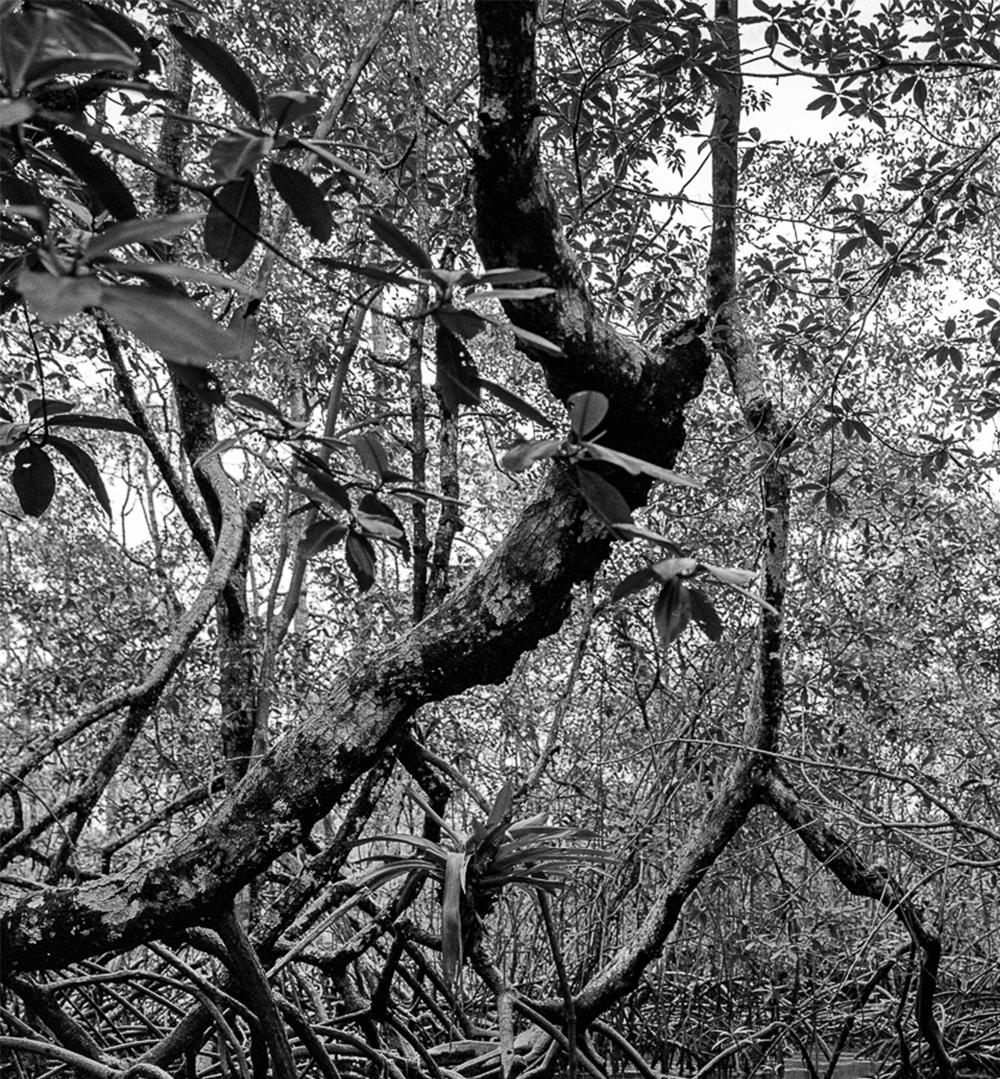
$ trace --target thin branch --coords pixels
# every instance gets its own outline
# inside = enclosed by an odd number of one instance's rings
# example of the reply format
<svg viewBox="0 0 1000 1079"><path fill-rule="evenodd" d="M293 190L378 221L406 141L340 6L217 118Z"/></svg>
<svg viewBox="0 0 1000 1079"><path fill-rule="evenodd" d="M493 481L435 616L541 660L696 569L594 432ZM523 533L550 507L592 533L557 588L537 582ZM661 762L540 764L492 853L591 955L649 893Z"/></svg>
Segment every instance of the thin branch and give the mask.
<svg viewBox="0 0 1000 1079"><path fill-rule="evenodd" d="M108 1063L107 1056L91 1037L83 1026L65 1012L58 1003L53 993L48 987L34 983L25 978L11 977L7 983L10 987L58 1040L62 1046L75 1053L100 1063Z"/></svg>
<svg viewBox="0 0 1000 1079"><path fill-rule="evenodd" d="M214 558L200 591L180 621L167 644L143 681L107 698L47 740L11 769L11 775L21 778L57 747L99 720L124 707L129 707L129 713L115 737L111 739L102 758L83 787L0 849L0 865L5 864L52 824L75 812L85 817L91 810L137 735L146 717L155 705L164 688L185 657L191 644L227 585L242 548L245 522L242 509L228 485L223 491L226 511ZM8 775L3 784L12 782Z"/></svg>
<svg viewBox="0 0 1000 1079"><path fill-rule="evenodd" d="M770 775L765 792L765 800L794 831L817 860L835 876L851 894L873 900L895 915L908 932L922 956L915 1009L918 1026L944 1079L955 1079L955 1066L945 1047L933 1006L942 949L940 933L925 922L920 911L906 892L881 866L870 866L864 862L848 841L839 835L804 804L787 781L776 771Z"/></svg>
<svg viewBox="0 0 1000 1079"><path fill-rule="evenodd" d="M139 824L130 829L126 833L104 843L101 848L102 865L104 872L109 872L111 855L149 832L159 824L187 808L200 804L224 787L224 779L219 775L208 784L201 785L188 791L168 804Z"/></svg>
<svg viewBox="0 0 1000 1079"><path fill-rule="evenodd" d="M83 1075L101 1079L121 1079L121 1069L100 1063L56 1044L25 1038L0 1036L0 1049L35 1054L70 1065Z"/></svg>

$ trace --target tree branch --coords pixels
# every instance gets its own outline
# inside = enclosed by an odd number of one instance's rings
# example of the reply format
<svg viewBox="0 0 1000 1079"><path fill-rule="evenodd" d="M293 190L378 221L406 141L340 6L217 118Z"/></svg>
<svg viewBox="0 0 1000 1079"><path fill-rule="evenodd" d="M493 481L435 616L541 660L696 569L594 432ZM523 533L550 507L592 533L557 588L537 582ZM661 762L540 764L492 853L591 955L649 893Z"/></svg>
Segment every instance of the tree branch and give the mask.
<svg viewBox="0 0 1000 1079"><path fill-rule="evenodd" d="M424 622L332 683L323 711L297 724L263 757L234 792L199 828L151 862L125 873L71 889L36 893L13 904L0 923L7 960L13 970L57 966L103 951L124 949L172 930L211 921L217 908L279 855L297 845L303 831L339 802L358 778L405 732L408 719L424 704L506 678L518 658L563 625L574 585L593 576L610 551L611 537L586 508L561 467L555 467L493 555ZM612 402L606 443L670 466L684 441L683 408L700 390L706 366L704 347L694 334L654 354L596 321L562 236L538 166L536 129L527 156L512 148L522 121L521 63L529 63L533 91L535 4L478 4L483 62L484 157L476 161L480 251L489 265L514 262L546 270L561 286L557 302L533 301L516 309L520 323L562 340L566 359L542 358L550 382L561 395L581 389L601 389ZM518 205L501 170L482 167L490 155L507 155L515 183L529 182L531 200ZM712 818L727 840L732 818L727 806ZM646 484L621 485L634 504L645 496ZM702 854L692 852L691 864L703 874ZM511 251L502 237L526 237ZM54 930L73 925L72 939ZM506 57L516 62L502 69L495 64ZM533 180L523 167L534 164Z"/></svg>
<svg viewBox="0 0 1000 1079"><path fill-rule="evenodd" d="M177 508L209 562L214 555L215 544L213 538L152 426L139 399L124 359L118 338L113 328L106 318L101 316L96 320L115 379L116 391L132 422L139 430L142 439L164 481Z"/></svg>
<svg viewBox="0 0 1000 1079"><path fill-rule="evenodd" d="M896 917L906 929L922 955L915 1012L918 1026L944 1079L953 1079L955 1072L954 1064L945 1048L941 1031L934 1014L933 1002L942 950L941 938L937 930L926 924L920 911L907 892L882 868L867 865L849 843L804 804L792 786L775 770L770 777L764 793L765 800L799 837L815 858L837 878L851 894L877 902Z"/></svg>
<svg viewBox="0 0 1000 1079"><path fill-rule="evenodd" d="M214 924L227 948L229 968L235 982L259 1019L268 1050L275 1079L295 1079L298 1074L279 1009L257 955L231 906Z"/></svg>
<svg viewBox="0 0 1000 1079"><path fill-rule="evenodd" d="M545 272L556 295L542 299L504 304L511 321L560 345L565 355L556 357L525 350L542 365L550 389L561 400L582 389L604 392L609 401L607 444L669 467L684 439L682 407L699 392L706 367L703 345L695 334L687 345L652 352L598 319L586 283L559 223L559 215L541 165L541 107L537 99L535 41L538 19L536 0L476 1L480 71L479 137L473 165L476 245L486 267L518 267ZM637 411L643 418L639 424L632 423Z"/></svg>

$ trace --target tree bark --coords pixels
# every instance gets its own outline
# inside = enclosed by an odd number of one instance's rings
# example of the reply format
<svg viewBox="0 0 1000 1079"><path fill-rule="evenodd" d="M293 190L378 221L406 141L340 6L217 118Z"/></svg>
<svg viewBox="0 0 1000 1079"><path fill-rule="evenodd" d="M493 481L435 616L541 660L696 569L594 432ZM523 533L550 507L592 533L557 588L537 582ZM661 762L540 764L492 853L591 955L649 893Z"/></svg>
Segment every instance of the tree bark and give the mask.
<svg viewBox="0 0 1000 1079"><path fill-rule="evenodd" d="M424 704L506 678L518 658L560 627L568 613L573 586L592 577L611 550L611 536L584 506L561 466L555 466L491 557L425 621L333 682L322 712L297 724L266 754L206 822L151 862L78 887L41 891L17 901L2 917L0 942L11 971L58 967L105 951L125 949L188 926L210 923L217 909L302 836L405 731L409 718ZM700 390L708 359L698 336L653 352L599 322L561 231L540 167L538 109L534 96L535 3L478 4L482 81L480 150L475 163L477 239L486 266L514 265L545 270L559 289L557 297L512 306L514 320L562 344L564 358L537 357L554 392L563 397L578 390L600 390L610 399L606 444L671 466L684 440L683 408ZM634 482L621 488L634 505L644 497L649 485Z"/></svg>

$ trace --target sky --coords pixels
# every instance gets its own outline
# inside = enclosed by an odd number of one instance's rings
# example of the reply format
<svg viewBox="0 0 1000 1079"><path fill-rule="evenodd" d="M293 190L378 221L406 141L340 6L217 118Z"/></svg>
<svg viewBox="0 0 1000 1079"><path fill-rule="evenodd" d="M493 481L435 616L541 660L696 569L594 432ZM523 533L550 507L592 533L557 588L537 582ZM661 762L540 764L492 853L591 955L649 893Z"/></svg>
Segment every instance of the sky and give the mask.
<svg viewBox="0 0 1000 1079"><path fill-rule="evenodd" d="M745 67L744 71L751 73L754 90L769 95L768 104L759 110L745 114L741 121L741 131L758 128L763 142L812 139L817 142L849 130L859 122L836 111L825 117L807 107L820 93L810 76L772 78L767 73L776 70L764 47L764 23L743 27L742 40L744 48L759 52L759 59ZM695 203L704 204L711 202L711 174L705 160L708 150L703 145L704 133L688 138L685 170L680 177L665 167L653 171L654 181L658 180L664 192L677 191L681 186ZM986 295L970 295L963 284L956 281L948 296L949 314L974 313L982 309ZM969 447L977 454L1000 453L1000 416L985 425ZM710 223L711 211L707 205L690 205L684 211L687 220L704 227ZM886 6L877 0L857 0L851 7L863 16L871 17ZM873 156L864 163L873 184L878 178L878 163ZM924 31L927 25L915 21L907 28L914 34ZM995 497L1000 498L1000 475L990 485Z"/></svg>

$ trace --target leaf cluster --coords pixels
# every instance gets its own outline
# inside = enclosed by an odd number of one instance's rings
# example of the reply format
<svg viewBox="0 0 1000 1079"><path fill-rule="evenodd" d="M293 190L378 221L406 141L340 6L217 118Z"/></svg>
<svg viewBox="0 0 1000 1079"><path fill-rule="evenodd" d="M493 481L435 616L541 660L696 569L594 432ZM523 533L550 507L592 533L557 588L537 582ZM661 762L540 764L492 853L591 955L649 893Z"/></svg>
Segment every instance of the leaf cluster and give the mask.
<svg viewBox="0 0 1000 1079"><path fill-rule="evenodd" d="M366 859L382 863L362 874L357 884L373 888L399 877L427 877L441 883L441 926L442 970L448 982L458 979L463 961L463 943L479 910L487 909L506 886L519 887L531 893L557 893L582 866L600 864L610 859L603 850L578 845L595 834L581 827L548 824L544 813L512 822L513 788L508 782L499 793L486 820L476 820L467 834L448 825L413 791L411 797L448 837L442 844L425 837L395 833L375 835L360 842L364 844L376 842L399 843L414 849L411 855L379 854Z"/></svg>

